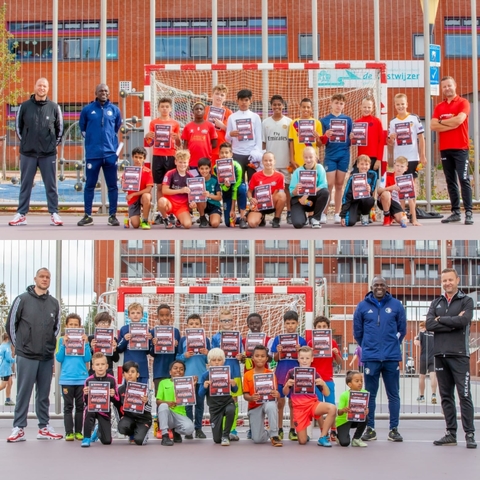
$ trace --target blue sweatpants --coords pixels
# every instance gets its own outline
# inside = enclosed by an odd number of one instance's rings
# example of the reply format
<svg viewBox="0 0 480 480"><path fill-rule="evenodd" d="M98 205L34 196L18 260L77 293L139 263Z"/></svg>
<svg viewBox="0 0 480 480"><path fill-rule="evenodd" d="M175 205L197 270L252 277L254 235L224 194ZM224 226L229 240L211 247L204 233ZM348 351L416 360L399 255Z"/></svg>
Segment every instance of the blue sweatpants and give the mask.
<svg viewBox="0 0 480 480"><path fill-rule="evenodd" d="M117 173L117 162L118 158L115 154L108 157L97 159L87 159L85 169L86 181L84 194L85 214L91 216L92 212L92 207L94 196L95 187L99 177L100 169L103 169L106 184L108 189L109 215L115 215L117 210L118 196Z"/></svg>
<svg viewBox="0 0 480 480"><path fill-rule="evenodd" d="M390 429L397 427L399 423L400 405L399 385L400 381L400 370L398 361L364 361L364 366L365 388L370 394L369 401L369 410L367 426L373 428L375 420L376 397L378 392L380 375L382 376L388 400L388 405L390 417L389 424Z"/></svg>

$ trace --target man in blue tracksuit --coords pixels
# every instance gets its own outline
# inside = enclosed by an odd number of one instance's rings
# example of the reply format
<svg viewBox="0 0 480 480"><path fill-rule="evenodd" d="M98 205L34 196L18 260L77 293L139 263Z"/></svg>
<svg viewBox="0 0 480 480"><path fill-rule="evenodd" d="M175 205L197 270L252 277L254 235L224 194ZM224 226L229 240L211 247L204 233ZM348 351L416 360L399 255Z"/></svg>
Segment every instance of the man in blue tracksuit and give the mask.
<svg viewBox="0 0 480 480"><path fill-rule="evenodd" d="M118 197L117 175L118 143L118 132L122 123L120 109L108 100L109 88L106 84L99 84L95 90L96 99L81 110L79 125L82 134L85 139L85 169L86 181L84 195L85 215L76 225L85 226L93 225L92 208L95 187L102 168L108 189L109 211L108 226L119 226L116 216Z"/></svg>
<svg viewBox="0 0 480 480"><path fill-rule="evenodd" d="M380 374L382 376L388 399L388 404L390 415L390 431L387 439L394 442L402 442L403 438L398 431L400 408L399 383L400 377L400 370L399 363L402 358L400 346L406 334L406 315L403 305L388 292L385 279L381 277L375 277L372 282L371 292L366 295L365 299L358 304L354 316L354 338L362 349L362 360L364 364L365 388L370 393L367 429L361 440L376 440L376 433L374 429L376 400L379 384Z"/></svg>

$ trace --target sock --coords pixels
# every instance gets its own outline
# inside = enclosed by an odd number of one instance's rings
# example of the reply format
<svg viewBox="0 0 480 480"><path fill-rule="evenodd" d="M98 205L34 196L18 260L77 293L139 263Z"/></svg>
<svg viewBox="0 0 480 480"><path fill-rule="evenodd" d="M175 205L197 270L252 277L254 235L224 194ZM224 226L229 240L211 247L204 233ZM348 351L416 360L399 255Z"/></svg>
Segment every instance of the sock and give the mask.
<svg viewBox="0 0 480 480"><path fill-rule="evenodd" d="M389 211L387 212L384 211L384 216L390 216L390 212Z"/></svg>
<svg viewBox="0 0 480 480"><path fill-rule="evenodd" d="M238 415L239 406L238 408L238 402L235 402L235 411L234 420L232 425L231 432L233 431L237 431L236 430Z"/></svg>

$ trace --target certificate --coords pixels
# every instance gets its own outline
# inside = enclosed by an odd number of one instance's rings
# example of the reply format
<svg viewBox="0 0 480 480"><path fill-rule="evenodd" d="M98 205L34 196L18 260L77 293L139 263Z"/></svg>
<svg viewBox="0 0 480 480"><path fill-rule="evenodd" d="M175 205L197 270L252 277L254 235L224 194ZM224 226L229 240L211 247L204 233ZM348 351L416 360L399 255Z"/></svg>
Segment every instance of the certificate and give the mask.
<svg viewBox="0 0 480 480"><path fill-rule="evenodd" d="M145 404L141 398L148 395L148 385L146 384L135 382L128 382L126 387L123 408L124 412L139 413L144 413Z"/></svg>
<svg viewBox="0 0 480 480"><path fill-rule="evenodd" d="M195 392L195 385L193 376L186 377L175 377L173 378L176 401L177 405L195 405L196 401Z"/></svg>
<svg viewBox="0 0 480 480"><path fill-rule="evenodd" d="M401 122L395 124L396 142L398 146L408 145L412 145L413 142L410 122Z"/></svg>
<svg viewBox="0 0 480 480"><path fill-rule="evenodd" d="M354 122L352 127L352 131L353 135L352 144L358 146L367 146L368 142L367 141L367 130L368 126L367 122Z"/></svg>
<svg viewBox="0 0 480 480"><path fill-rule="evenodd" d="M107 356L113 356L113 348L114 330L110 328L95 328L94 339L96 340L96 344L94 349L94 353L100 352Z"/></svg>
<svg viewBox="0 0 480 480"><path fill-rule="evenodd" d="M332 130L332 134L330 138L329 137L329 142L334 143L347 143L347 119L332 119L330 122L330 129Z"/></svg>
<svg viewBox="0 0 480 480"><path fill-rule="evenodd" d="M187 178L187 185L191 192L188 195L188 202L195 202L199 203L208 201L205 195L205 179L202 177L196 177L192 178Z"/></svg>
<svg viewBox="0 0 480 480"><path fill-rule="evenodd" d="M314 133L315 129L315 120L311 119L298 119L298 139L299 143L315 143L315 137Z"/></svg>
<svg viewBox="0 0 480 480"><path fill-rule="evenodd" d="M210 106L207 119L209 121L215 125L215 119L218 120L223 123L225 115L225 111L227 111L223 108L219 107ZM220 128L216 127L217 131L218 130Z"/></svg>
<svg viewBox="0 0 480 480"><path fill-rule="evenodd" d="M134 166L126 166L122 179L122 190L126 191L137 192L140 190L142 167Z"/></svg>
<svg viewBox="0 0 480 480"><path fill-rule="evenodd" d="M149 346L149 342L147 338L148 332L148 325L145 323L132 322L129 326L129 332L131 335L129 342L129 350L148 350Z"/></svg>
<svg viewBox="0 0 480 480"><path fill-rule="evenodd" d="M85 352L85 346L83 337L85 334L84 328L65 328L65 335L68 336L68 340L65 343L65 355L70 356L84 356Z"/></svg>
<svg viewBox="0 0 480 480"><path fill-rule="evenodd" d="M263 403L274 400L274 397L271 396L271 392L276 389L274 374L272 373L265 373L261 374L254 374L253 377L255 393L260 395L260 400L257 401L257 403Z"/></svg>
<svg viewBox="0 0 480 480"><path fill-rule="evenodd" d="M231 388L230 381L230 366L209 366L210 396L215 396L230 395Z"/></svg>
<svg viewBox="0 0 480 480"><path fill-rule="evenodd" d="M260 333L248 333L246 337L245 344L245 352L247 357L251 357L253 353L254 349L257 345L261 345L265 346L266 338L266 334L262 332L258 332Z"/></svg>
<svg viewBox="0 0 480 480"><path fill-rule="evenodd" d="M154 334L157 341L155 346L154 344L154 354L175 354L175 347L174 328L173 326L157 325L154 329Z"/></svg>
<svg viewBox="0 0 480 480"><path fill-rule="evenodd" d="M229 180L228 181L231 185L235 183L236 180L235 175L235 171L233 163L233 159L217 159L216 164L216 170L218 182L221 184L225 184L225 181Z"/></svg>
<svg viewBox="0 0 480 480"><path fill-rule="evenodd" d="M195 354L201 354L199 350L206 348L206 340L205 333L204 329L186 329L186 350Z"/></svg>
<svg viewBox="0 0 480 480"><path fill-rule="evenodd" d="M405 174L407 175L402 175L395 177L396 184L399 188L398 195L399 200L402 200L411 198L415 198L415 188L413 176L412 174Z"/></svg>
<svg viewBox="0 0 480 480"><path fill-rule="evenodd" d="M316 195L317 174L316 170L311 170L299 169L299 181L297 186L297 190L299 195Z"/></svg>
<svg viewBox="0 0 480 480"><path fill-rule="evenodd" d="M350 421L362 422L366 421L366 409L368 408L369 398L369 392L350 391L349 403L348 406L350 410L347 415L347 420Z"/></svg>
<svg viewBox="0 0 480 480"><path fill-rule="evenodd" d="M315 368L311 367L294 367L294 394L315 394L315 381L316 373Z"/></svg>
<svg viewBox="0 0 480 480"><path fill-rule="evenodd" d="M171 125L159 124L155 124L154 148L161 149L170 149L171 145Z"/></svg>
<svg viewBox="0 0 480 480"><path fill-rule="evenodd" d="M257 201L257 209L260 211L265 210L269 210L273 209L273 200L271 191L271 187L268 183L267 185L257 185L254 189L253 194Z"/></svg>
<svg viewBox="0 0 480 480"><path fill-rule="evenodd" d="M295 359L298 358L296 345L298 344L298 334L279 334L279 343L282 347L282 351L279 355L279 360Z"/></svg>
<svg viewBox="0 0 480 480"><path fill-rule="evenodd" d="M235 358L240 351L240 331L221 331L221 343L220 348L224 351L226 359Z"/></svg>
<svg viewBox="0 0 480 480"><path fill-rule="evenodd" d="M238 133L238 138L237 136L238 141L250 141L254 139L252 122L250 118L243 119L236 119L236 125Z"/></svg>
<svg viewBox="0 0 480 480"><path fill-rule="evenodd" d="M366 198L370 197L370 192L366 185L368 185L367 180L367 173L356 173L352 175L352 189L353 199L357 200L359 199Z"/></svg>
<svg viewBox="0 0 480 480"><path fill-rule="evenodd" d="M88 381L88 412L101 412L105 413L110 411L110 390L111 386L109 382Z"/></svg>
<svg viewBox="0 0 480 480"><path fill-rule="evenodd" d="M324 358L327 357L332 357L332 329L314 329L312 332L312 345L314 352L314 357Z"/></svg>

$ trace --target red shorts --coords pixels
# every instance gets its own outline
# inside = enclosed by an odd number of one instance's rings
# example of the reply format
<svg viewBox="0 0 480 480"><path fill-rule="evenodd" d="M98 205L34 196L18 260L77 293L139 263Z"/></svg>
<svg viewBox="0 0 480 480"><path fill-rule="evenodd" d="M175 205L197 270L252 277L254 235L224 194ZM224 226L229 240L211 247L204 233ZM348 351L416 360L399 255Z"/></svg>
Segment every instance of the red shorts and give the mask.
<svg viewBox="0 0 480 480"><path fill-rule="evenodd" d="M169 212L170 213L174 215L178 218L179 215L185 212L189 213L190 212L188 204L184 201L180 201L180 202L173 199L171 199L167 197L168 201L170 202L171 208Z"/></svg>
<svg viewBox="0 0 480 480"><path fill-rule="evenodd" d="M297 432L304 430L309 426L314 418L317 419L321 417L314 414L317 407L320 402L317 398L306 398L304 399L295 399L293 406L293 415L294 425Z"/></svg>

